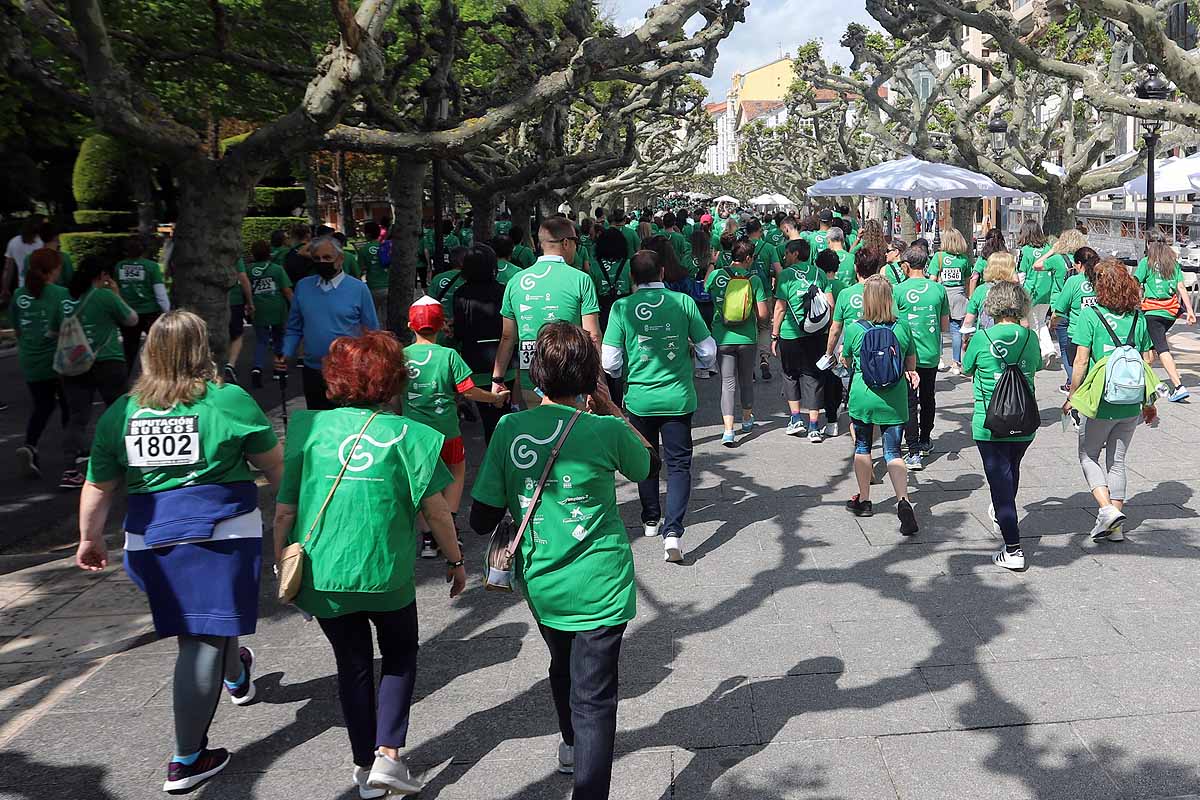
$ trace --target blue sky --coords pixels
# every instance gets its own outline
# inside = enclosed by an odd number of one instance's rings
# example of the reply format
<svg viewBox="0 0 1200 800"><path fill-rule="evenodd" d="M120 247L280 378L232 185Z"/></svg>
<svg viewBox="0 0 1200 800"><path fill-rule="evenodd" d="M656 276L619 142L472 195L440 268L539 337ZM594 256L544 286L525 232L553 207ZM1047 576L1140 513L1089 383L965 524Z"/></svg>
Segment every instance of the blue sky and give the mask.
<svg viewBox="0 0 1200 800"><path fill-rule="evenodd" d="M816 37L825 41L827 57L847 63L850 55L836 44L852 21L878 28L865 9L864 0L752 0L746 11L746 20L719 47L719 56L713 78L703 80L710 93L710 101L722 100L734 72L743 72L779 57L781 53L794 53L800 44ZM644 17L646 10L654 4L654 0L601 0L602 13L625 31L637 26Z"/></svg>

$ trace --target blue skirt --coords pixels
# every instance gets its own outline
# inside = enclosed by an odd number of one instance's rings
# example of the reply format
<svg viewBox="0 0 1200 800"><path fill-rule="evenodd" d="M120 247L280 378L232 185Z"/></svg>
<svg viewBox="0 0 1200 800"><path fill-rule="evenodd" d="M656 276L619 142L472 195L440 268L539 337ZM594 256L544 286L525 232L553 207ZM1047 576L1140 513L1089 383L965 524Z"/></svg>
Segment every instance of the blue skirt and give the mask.
<svg viewBox="0 0 1200 800"><path fill-rule="evenodd" d="M181 635L238 636L252 634L257 624L262 544L262 538L241 538L189 543L143 550L125 550L124 566L130 578L147 595L156 632L161 637Z"/></svg>

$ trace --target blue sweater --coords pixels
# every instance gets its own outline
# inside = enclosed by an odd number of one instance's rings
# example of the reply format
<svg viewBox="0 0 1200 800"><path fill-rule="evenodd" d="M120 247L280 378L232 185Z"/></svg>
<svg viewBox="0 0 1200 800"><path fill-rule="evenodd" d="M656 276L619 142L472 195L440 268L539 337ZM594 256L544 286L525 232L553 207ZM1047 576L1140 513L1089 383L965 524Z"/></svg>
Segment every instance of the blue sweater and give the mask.
<svg viewBox="0 0 1200 800"><path fill-rule="evenodd" d="M305 278L296 283L283 345L283 355L289 358L294 357L300 341L304 341L304 365L318 370L332 342L340 336L357 336L368 330L378 329L379 325L370 291L365 283L347 275L343 277L337 287L327 291L321 288L319 275Z"/></svg>

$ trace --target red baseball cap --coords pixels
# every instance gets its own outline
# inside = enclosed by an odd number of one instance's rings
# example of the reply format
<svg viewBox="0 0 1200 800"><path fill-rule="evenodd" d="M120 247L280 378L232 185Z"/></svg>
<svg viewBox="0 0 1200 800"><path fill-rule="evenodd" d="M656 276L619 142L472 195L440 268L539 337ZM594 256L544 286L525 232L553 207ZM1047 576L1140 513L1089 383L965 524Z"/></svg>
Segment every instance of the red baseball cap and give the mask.
<svg viewBox="0 0 1200 800"><path fill-rule="evenodd" d="M432 297L425 295L413 303L409 310L409 328L415 332L430 331L441 331L445 325L445 320L443 308L440 302Z"/></svg>
<svg viewBox="0 0 1200 800"><path fill-rule="evenodd" d="M700 219L700 224L713 224L713 218L711 214L703 214Z"/></svg>

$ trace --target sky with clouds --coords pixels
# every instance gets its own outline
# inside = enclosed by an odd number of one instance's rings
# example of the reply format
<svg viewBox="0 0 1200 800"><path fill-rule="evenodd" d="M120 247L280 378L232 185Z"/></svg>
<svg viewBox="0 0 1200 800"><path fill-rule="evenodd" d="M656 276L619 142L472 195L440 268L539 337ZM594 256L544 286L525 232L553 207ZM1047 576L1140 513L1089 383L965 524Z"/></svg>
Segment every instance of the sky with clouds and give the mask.
<svg viewBox="0 0 1200 800"><path fill-rule="evenodd" d="M800 44L815 38L823 39L828 59L849 63L849 53L837 45L850 22L857 22L879 28L866 12L863 0L752 0L746 11L746 19L719 47L719 58L712 78L702 80L710 91L709 101L721 100L728 89L733 74L746 71L775 59L784 53L795 53ZM602 13L623 30L629 30L641 23L647 9L654 5L654 0L601 0Z"/></svg>

